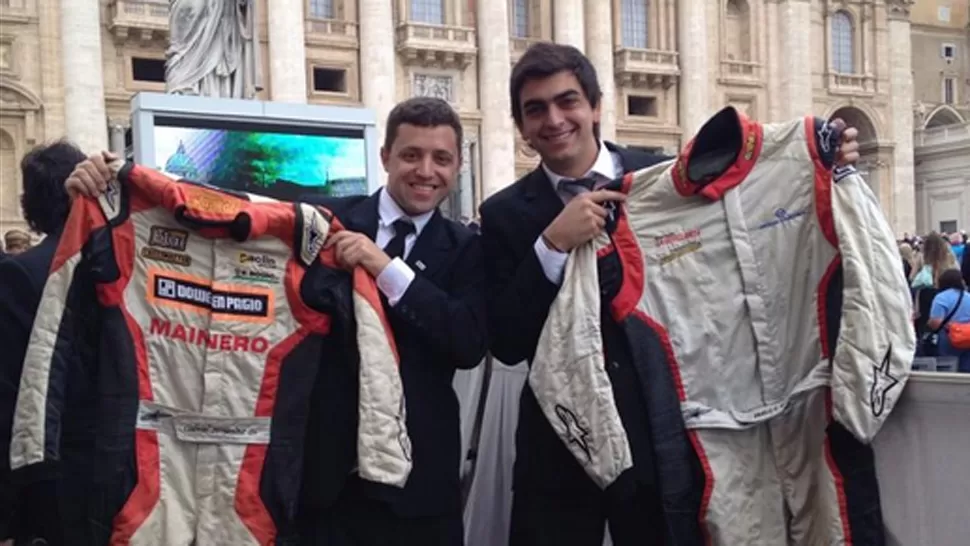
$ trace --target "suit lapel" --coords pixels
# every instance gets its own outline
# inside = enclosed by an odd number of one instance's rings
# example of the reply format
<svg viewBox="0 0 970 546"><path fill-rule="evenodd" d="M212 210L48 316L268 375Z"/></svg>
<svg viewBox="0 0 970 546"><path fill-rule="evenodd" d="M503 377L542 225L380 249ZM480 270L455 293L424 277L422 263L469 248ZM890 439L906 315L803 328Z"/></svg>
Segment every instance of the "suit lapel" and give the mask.
<svg viewBox="0 0 970 546"><path fill-rule="evenodd" d="M530 174L525 183L523 193L526 203L525 212L530 216L540 225L540 229L544 229L564 208L563 201L553 188L551 181L541 167L537 167Z"/></svg>
<svg viewBox="0 0 970 546"><path fill-rule="evenodd" d="M447 256L451 251L454 245L451 239L448 235L445 223L446 221L441 215L440 211L436 209L432 216L419 235L405 261L415 272L427 278L431 278L435 273L446 261Z"/></svg>
<svg viewBox="0 0 970 546"><path fill-rule="evenodd" d="M379 197L381 189L352 207L348 211L341 219L344 223L346 228L350 230L365 234L372 240L376 240L376 236L379 223Z"/></svg>

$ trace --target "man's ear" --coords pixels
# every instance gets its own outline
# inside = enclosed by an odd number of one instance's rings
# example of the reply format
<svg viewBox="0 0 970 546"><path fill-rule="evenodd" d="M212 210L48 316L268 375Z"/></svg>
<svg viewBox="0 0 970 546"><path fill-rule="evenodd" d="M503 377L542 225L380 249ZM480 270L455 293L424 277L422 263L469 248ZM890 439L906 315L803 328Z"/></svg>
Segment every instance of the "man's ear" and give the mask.
<svg viewBox="0 0 970 546"><path fill-rule="evenodd" d="M388 170L388 164L390 156L390 151L382 146L380 150L381 163L386 173Z"/></svg>

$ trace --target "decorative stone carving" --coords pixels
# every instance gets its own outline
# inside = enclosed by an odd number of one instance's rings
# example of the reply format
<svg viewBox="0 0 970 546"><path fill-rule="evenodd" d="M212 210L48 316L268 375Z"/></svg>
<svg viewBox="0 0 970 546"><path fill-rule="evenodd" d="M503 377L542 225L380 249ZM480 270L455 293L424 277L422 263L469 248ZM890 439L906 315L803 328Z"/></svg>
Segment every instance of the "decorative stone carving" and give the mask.
<svg viewBox="0 0 970 546"><path fill-rule="evenodd" d="M411 94L413 96L440 98L450 103L454 103L454 80L453 76L415 73L412 77Z"/></svg>
<svg viewBox="0 0 970 546"><path fill-rule="evenodd" d="M8 43L0 43L0 71L7 71L12 70L13 65L12 52L12 44Z"/></svg>

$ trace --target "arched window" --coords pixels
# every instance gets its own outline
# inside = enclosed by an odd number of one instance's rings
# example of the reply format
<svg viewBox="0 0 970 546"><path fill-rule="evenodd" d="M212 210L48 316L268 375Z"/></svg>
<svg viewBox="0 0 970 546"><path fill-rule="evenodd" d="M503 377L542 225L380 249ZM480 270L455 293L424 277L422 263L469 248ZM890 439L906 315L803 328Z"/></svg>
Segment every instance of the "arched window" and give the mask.
<svg viewBox="0 0 970 546"><path fill-rule="evenodd" d="M741 61L751 61L751 53L750 13L748 3L744 0L728 0L726 7L725 36L725 50L728 60Z"/></svg>
<svg viewBox="0 0 970 546"><path fill-rule="evenodd" d="M847 13L843 11L837 11L832 15L831 20L832 68L835 72L845 74L855 74L854 63L854 31L851 16Z"/></svg>
<svg viewBox="0 0 970 546"><path fill-rule="evenodd" d="M622 37L622 44L624 47L648 49L648 0L621 0Z"/></svg>
<svg viewBox="0 0 970 546"><path fill-rule="evenodd" d="M529 6L530 0L513 0L511 8L512 14L512 24L511 33L513 38L526 38L530 37L530 29Z"/></svg>

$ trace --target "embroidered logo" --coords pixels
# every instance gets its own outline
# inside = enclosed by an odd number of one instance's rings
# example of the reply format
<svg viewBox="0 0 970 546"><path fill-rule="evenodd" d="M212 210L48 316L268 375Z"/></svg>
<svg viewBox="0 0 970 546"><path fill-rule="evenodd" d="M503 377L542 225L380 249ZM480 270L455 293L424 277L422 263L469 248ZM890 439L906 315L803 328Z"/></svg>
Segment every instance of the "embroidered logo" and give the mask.
<svg viewBox="0 0 970 546"><path fill-rule="evenodd" d="M592 461L591 448L589 444L589 430L581 425L578 418L574 412L559 404L553 409L565 428L565 437L568 443L575 445L586 455L587 460Z"/></svg>
<svg viewBox="0 0 970 546"><path fill-rule="evenodd" d="M831 146L832 142L833 131L829 123L822 124L817 133L820 151L826 154L832 152Z"/></svg>
<svg viewBox="0 0 970 546"><path fill-rule="evenodd" d="M837 183L843 179L853 174L858 173L855 167L851 165L844 165L842 166L838 166L834 169L832 173L833 181Z"/></svg>
<svg viewBox="0 0 970 546"><path fill-rule="evenodd" d="M808 213L808 208L793 212L789 212L783 208L779 208L775 210L773 219L764 222L759 225L757 229L766 229L790 222Z"/></svg>
<svg viewBox="0 0 970 546"><path fill-rule="evenodd" d="M151 246L169 249L179 251L186 251L189 234L186 230L174 229L161 226L151 226L149 236L148 244Z"/></svg>
<svg viewBox="0 0 970 546"><path fill-rule="evenodd" d="M890 371L892 352L892 347L891 343L879 366L873 366L873 376L872 385L870 391L870 406L872 413L875 417L880 417L886 409L886 401L888 392L900 383L900 379L892 375Z"/></svg>
<svg viewBox="0 0 970 546"><path fill-rule="evenodd" d="M696 228L681 232L669 234L654 238L655 243L661 250L662 254L659 261L663 265L670 263L702 248L702 243L700 239L701 231Z"/></svg>
<svg viewBox="0 0 970 546"><path fill-rule="evenodd" d="M756 134L752 132L746 137L745 150L744 157L745 161L749 161L753 158L756 144L757 140Z"/></svg>

